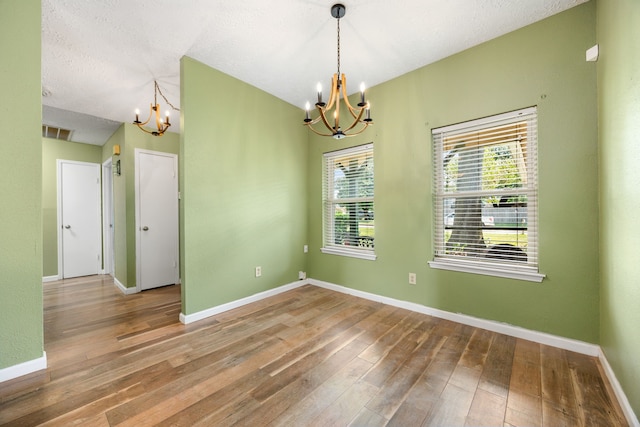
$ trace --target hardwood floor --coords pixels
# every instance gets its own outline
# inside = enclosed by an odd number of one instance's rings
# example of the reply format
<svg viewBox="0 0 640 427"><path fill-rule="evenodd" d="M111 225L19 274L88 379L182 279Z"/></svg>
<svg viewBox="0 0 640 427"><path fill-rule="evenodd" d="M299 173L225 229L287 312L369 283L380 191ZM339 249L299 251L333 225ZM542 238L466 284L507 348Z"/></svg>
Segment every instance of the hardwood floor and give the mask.
<svg viewBox="0 0 640 427"><path fill-rule="evenodd" d="M146 425L345 426L484 426L622 426L627 424L595 358L558 349L330 291L309 285L188 325L179 324L180 287L174 286L123 296L108 277L98 276L44 284L44 315L45 345L49 366L48 370L0 384L0 425L43 425L142 426Z"/></svg>

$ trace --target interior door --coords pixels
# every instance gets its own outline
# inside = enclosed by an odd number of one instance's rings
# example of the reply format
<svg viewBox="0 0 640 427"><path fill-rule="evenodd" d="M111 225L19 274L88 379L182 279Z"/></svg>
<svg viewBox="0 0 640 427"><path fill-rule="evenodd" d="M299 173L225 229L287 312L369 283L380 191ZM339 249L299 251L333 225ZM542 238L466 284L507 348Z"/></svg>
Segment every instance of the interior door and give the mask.
<svg viewBox="0 0 640 427"><path fill-rule="evenodd" d="M179 245L178 196L178 168L177 155L173 154L136 149L135 154L136 164L137 268L137 289L144 290L177 283L179 279L178 268Z"/></svg>
<svg viewBox="0 0 640 427"><path fill-rule="evenodd" d="M101 266L101 224L100 201L100 164L58 160L58 198L59 254L59 275L63 278L68 278L98 274Z"/></svg>

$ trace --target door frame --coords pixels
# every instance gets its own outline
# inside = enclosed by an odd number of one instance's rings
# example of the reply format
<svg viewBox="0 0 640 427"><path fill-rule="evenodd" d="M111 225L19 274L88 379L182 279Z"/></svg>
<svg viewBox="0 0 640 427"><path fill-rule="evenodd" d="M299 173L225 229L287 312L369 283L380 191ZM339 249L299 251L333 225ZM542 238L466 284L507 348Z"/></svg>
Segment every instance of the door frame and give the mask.
<svg viewBox="0 0 640 427"><path fill-rule="evenodd" d="M108 158L102 165L102 215L103 245L103 274L108 274L115 277L115 254L114 229L115 223L114 212L113 177L112 173L113 169L112 158Z"/></svg>
<svg viewBox="0 0 640 427"><path fill-rule="evenodd" d="M176 199L179 199L178 154L137 148L134 151L135 155L134 188L135 210L135 225L136 247L136 292L142 292L141 274L142 268L141 243L141 235L142 231L140 203L140 171L139 162L140 154L158 155L172 158L174 163L174 171L176 175L176 182L175 193ZM175 246L176 250L176 260L179 260L179 208L179 204L177 213L178 217L177 230ZM179 269L176 275L176 284L179 279Z"/></svg>
<svg viewBox="0 0 640 427"><path fill-rule="evenodd" d="M62 164L90 165L98 168L98 178L101 182L100 172L100 163L85 162L61 159L56 159L57 199L57 227L58 265L58 275L57 279L60 280L64 278L63 245L63 234L61 231L63 226L62 215ZM101 197L97 197L98 202L96 208L96 212L99 225L101 222ZM100 235L101 231L99 226L97 231L99 240L102 240ZM100 265L102 262L102 256L100 256L98 267L98 273L100 270Z"/></svg>

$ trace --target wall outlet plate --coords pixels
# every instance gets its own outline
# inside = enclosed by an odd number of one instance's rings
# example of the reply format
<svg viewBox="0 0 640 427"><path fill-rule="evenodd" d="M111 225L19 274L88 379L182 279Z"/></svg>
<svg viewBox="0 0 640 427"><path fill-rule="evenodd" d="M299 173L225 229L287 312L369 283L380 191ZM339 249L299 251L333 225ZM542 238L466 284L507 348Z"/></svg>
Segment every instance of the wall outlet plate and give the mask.
<svg viewBox="0 0 640 427"><path fill-rule="evenodd" d="M255 267L255 277L260 277L262 273L261 267L260 266L256 266L258 267Z"/></svg>
<svg viewBox="0 0 640 427"><path fill-rule="evenodd" d="M416 284L416 274L414 273L409 273L409 284L414 285Z"/></svg>

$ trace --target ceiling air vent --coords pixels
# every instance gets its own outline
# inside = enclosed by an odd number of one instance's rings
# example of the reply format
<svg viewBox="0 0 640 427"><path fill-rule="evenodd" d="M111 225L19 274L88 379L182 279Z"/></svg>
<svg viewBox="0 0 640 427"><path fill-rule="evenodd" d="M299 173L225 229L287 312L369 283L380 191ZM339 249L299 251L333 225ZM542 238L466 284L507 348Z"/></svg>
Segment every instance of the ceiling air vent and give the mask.
<svg viewBox="0 0 640 427"><path fill-rule="evenodd" d="M66 141L69 141L71 136L72 131L70 130L60 128L46 125L42 125L42 136L48 138L58 139Z"/></svg>

